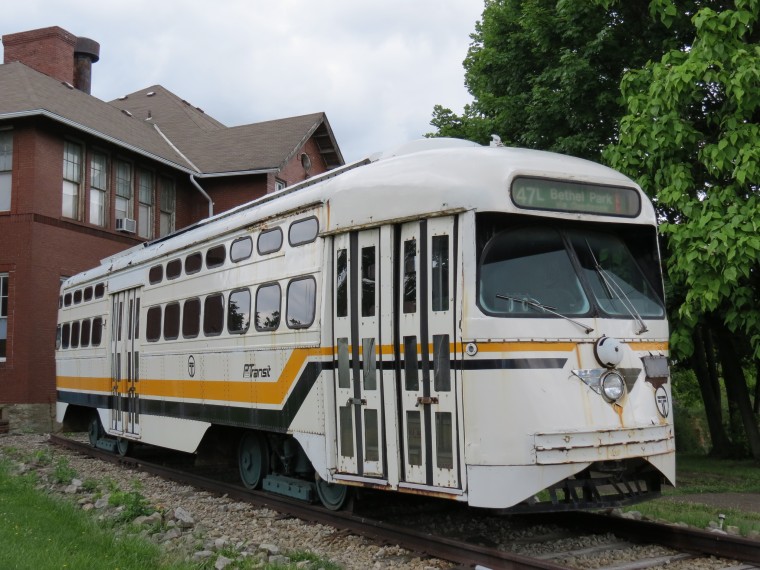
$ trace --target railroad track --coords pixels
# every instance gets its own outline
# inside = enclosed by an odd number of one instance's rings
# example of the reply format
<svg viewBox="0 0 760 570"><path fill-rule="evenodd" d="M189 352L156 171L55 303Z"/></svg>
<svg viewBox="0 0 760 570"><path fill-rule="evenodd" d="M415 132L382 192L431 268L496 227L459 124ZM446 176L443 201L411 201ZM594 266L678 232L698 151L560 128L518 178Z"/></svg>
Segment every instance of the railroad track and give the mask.
<svg viewBox="0 0 760 570"><path fill-rule="evenodd" d="M672 526L584 512L521 517L536 524L550 525L556 530L498 544L487 539L474 542L472 537L444 537L425 529L425 524L410 523L415 527L383 521L357 511L330 511L322 507L267 493L249 490L214 477L136 457L124 457L92 447L85 443L54 435L50 438L53 444L90 456L145 472L244 502L271 509L306 521L323 524L385 544L396 544L408 550L447 560L465 567L500 569L561 569L570 567L567 561L583 559L583 567L616 570L634 570L664 566L690 568L699 561L712 558L709 568L743 570L760 567L760 543L743 538ZM610 553L652 544L664 547L663 551L653 556L646 551L636 560L609 564L593 562L595 557L610 557ZM570 537L585 535L596 532L603 537L590 546L563 548ZM478 514L459 509L466 516L477 518ZM539 554L520 554L542 550ZM552 548L540 547L549 543Z"/></svg>

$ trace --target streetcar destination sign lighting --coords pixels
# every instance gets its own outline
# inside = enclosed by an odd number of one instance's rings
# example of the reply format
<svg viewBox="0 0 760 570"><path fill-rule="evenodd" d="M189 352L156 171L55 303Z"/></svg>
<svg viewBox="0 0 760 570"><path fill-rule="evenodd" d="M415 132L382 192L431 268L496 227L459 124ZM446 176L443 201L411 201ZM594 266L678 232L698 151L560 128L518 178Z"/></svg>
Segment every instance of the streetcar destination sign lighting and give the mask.
<svg viewBox="0 0 760 570"><path fill-rule="evenodd" d="M639 214L641 206L639 192L633 188L605 186L545 179L521 177L514 180L511 189L511 197L516 206L527 209L596 214L625 217L634 217Z"/></svg>

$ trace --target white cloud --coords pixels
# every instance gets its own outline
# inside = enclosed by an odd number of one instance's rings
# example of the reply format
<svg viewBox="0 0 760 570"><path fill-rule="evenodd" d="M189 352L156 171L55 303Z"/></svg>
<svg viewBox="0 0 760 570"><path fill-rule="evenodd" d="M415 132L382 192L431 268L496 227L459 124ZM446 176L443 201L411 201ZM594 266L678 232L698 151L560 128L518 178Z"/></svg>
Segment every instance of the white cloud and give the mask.
<svg viewBox="0 0 760 570"><path fill-rule="evenodd" d="M0 34L58 25L78 36L90 37L101 44L101 59L93 68L93 94L106 100L158 83L230 126L325 110L346 159L352 161L378 150L395 146L428 133L433 104L440 103L459 111L470 98L464 87L462 62L483 7L483 0L388 0L384 1L220 0L212 2L169 0L113 0L95 3L90 0L69 0L64 6L57 0L24 0L2 18Z"/></svg>

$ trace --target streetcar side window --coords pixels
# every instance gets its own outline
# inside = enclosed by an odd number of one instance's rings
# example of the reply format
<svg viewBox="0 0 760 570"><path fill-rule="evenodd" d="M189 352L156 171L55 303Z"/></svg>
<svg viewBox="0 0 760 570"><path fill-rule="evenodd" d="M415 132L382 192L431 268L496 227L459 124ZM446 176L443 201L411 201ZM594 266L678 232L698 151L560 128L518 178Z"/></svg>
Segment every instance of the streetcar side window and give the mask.
<svg viewBox="0 0 760 570"><path fill-rule="evenodd" d="M147 312L146 337L149 342L155 342L160 339L161 331L161 318L162 314L160 306L149 307Z"/></svg>
<svg viewBox="0 0 760 570"><path fill-rule="evenodd" d="M70 342L70 323L65 323L62 328L61 345L63 349L69 348Z"/></svg>
<svg viewBox="0 0 760 570"><path fill-rule="evenodd" d="M81 337L80 343L81 347L88 347L90 343L91 325L91 319L86 319L82 321L81 330Z"/></svg>
<svg viewBox="0 0 760 570"><path fill-rule="evenodd" d="M167 263L166 270L166 275L167 279L174 279L178 278L181 274L182 270L182 261L179 259L175 259Z"/></svg>
<svg viewBox="0 0 760 570"><path fill-rule="evenodd" d="M188 275L196 273L200 271L202 267L202 256L200 252L196 252L189 255L185 258L185 273Z"/></svg>
<svg viewBox="0 0 760 570"><path fill-rule="evenodd" d="M205 336L217 336L223 331L224 325L224 298L221 293L207 296L204 302L203 329Z"/></svg>
<svg viewBox="0 0 760 570"><path fill-rule="evenodd" d="M411 239L404 242L404 260L403 283L403 313L415 313L417 306L417 283L416 260L416 239Z"/></svg>
<svg viewBox="0 0 760 570"><path fill-rule="evenodd" d="M316 282L313 277L306 277L291 280L288 286L287 293L287 312L286 323L289 328L294 329L302 329L310 327L314 320L316 305Z"/></svg>
<svg viewBox="0 0 760 570"><path fill-rule="evenodd" d="M69 306L70 306L72 301L72 297L71 293L66 293L64 296L64 306L68 307Z"/></svg>
<svg viewBox="0 0 760 570"><path fill-rule="evenodd" d="M316 217L311 217L305 219L296 221L291 224L289 230L289 244L292 246L298 246L313 242L316 238L318 233L319 227L318 221Z"/></svg>
<svg viewBox="0 0 760 570"><path fill-rule="evenodd" d="M280 250L283 240L283 234L281 228L277 227L260 232L257 242L257 248L259 255L264 255L274 253Z"/></svg>
<svg viewBox="0 0 760 570"><path fill-rule="evenodd" d="M62 334L61 330L62 328L60 324L58 324L56 330L56 350L59 350L61 347L61 334Z"/></svg>
<svg viewBox="0 0 760 570"><path fill-rule="evenodd" d="M79 289L74 292L74 303L77 304L81 303L82 299L82 291L83 290Z"/></svg>
<svg viewBox="0 0 760 570"><path fill-rule="evenodd" d="M375 316L376 278L375 271L376 267L375 262L375 246L369 247L363 247L361 251L361 281L362 285L361 298L361 308L362 316Z"/></svg>
<svg viewBox="0 0 760 570"><path fill-rule="evenodd" d="M230 247L230 258L232 262L239 262L251 257L253 246L251 236L246 236L234 240Z"/></svg>
<svg viewBox="0 0 760 570"><path fill-rule="evenodd" d="M102 338L102 317L97 317L93 319L92 326L92 334L91 345L94 347L100 346Z"/></svg>
<svg viewBox="0 0 760 570"><path fill-rule="evenodd" d="M149 284L155 284L160 283L163 279L163 265L157 265L150 268L149 273Z"/></svg>
<svg viewBox="0 0 760 570"><path fill-rule="evenodd" d="M194 338L198 336L200 327L200 317L201 307L199 298L185 300L183 307L182 324L182 332L183 338Z"/></svg>
<svg viewBox="0 0 760 570"><path fill-rule="evenodd" d="M250 290L246 288L232 291L229 296L228 305L227 327L229 333L236 334L243 334L248 330L250 323L250 315L251 299Z"/></svg>
<svg viewBox="0 0 760 570"><path fill-rule="evenodd" d="M89 286L84 289L83 296L83 300L86 302L91 301L93 297L93 290L92 286Z"/></svg>
<svg viewBox="0 0 760 570"><path fill-rule="evenodd" d="M255 328L259 331L271 331L275 330L279 327L280 321L281 289L278 283L259 286L256 295Z"/></svg>
<svg viewBox="0 0 760 570"><path fill-rule="evenodd" d="M101 298L104 296L105 286L103 283L98 283L100 284L95 285L94 291L94 295L96 299Z"/></svg>
<svg viewBox="0 0 760 570"><path fill-rule="evenodd" d="M164 340L174 340L178 338L179 334L179 330L180 310L178 302L167 303L164 312L164 317L163 332Z"/></svg>
<svg viewBox="0 0 760 570"><path fill-rule="evenodd" d="M347 249L340 249L337 254L336 267L336 317L346 317L348 314L348 274L347 253Z"/></svg>
<svg viewBox="0 0 760 570"><path fill-rule="evenodd" d="M449 308L449 239L447 235L438 235L432 237L432 257L431 261L432 279L432 311L447 311Z"/></svg>
<svg viewBox="0 0 760 570"><path fill-rule="evenodd" d="M210 248L207 252L206 255L206 267L211 268L218 267L224 264L226 257L226 251L224 245L221 245Z"/></svg>
<svg viewBox="0 0 760 570"><path fill-rule="evenodd" d="M80 321L73 321L71 329L71 335L70 344L72 348L78 348L79 344L80 336Z"/></svg>

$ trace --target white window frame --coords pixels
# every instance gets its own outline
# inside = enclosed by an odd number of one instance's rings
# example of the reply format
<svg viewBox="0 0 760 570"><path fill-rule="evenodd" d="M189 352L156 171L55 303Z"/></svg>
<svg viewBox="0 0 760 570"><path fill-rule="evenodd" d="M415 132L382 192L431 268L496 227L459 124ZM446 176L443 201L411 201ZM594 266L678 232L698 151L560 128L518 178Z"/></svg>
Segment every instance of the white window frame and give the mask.
<svg viewBox="0 0 760 570"><path fill-rule="evenodd" d="M89 210L89 223L95 225L102 227L106 227L108 222L108 209L107 205L108 189L108 159L107 155L101 152L92 152L90 159L90 187ZM99 213L99 221L94 215L95 212ZM98 204L96 198L99 198L100 202ZM102 164L96 164L102 161Z"/></svg>
<svg viewBox="0 0 760 570"><path fill-rule="evenodd" d="M128 162L118 159L115 163L115 192L114 209L116 219L123 218L133 219L134 215L132 205L132 201L134 193L133 188L133 176L132 165ZM126 207L120 208L124 203Z"/></svg>
<svg viewBox="0 0 760 570"><path fill-rule="evenodd" d="M82 169L82 145L71 141L64 141L63 164L62 197L62 208L61 212L63 217L76 220L80 219L80 208Z"/></svg>
<svg viewBox="0 0 760 570"><path fill-rule="evenodd" d="M158 180L160 216L159 229L159 235L162 237L175 231L176 217L176 190L174 180L168 177L163 176L159 176Z"/></svg>
<svg viewBox="0 0 760 570"><path fill-rule="evenodd" d="M0 130L0 211L10 211L11 207L12 189L13 130Z"/></svg>
<svg viewBox="0 0 760 570"><path fill-rule="evenodd" d="M0 354L0 362L4 362L7 360L8 342L8 313L9 297L8 293L9 281L9 273L0 273L0 339L5 339L5 354Z"/></svg>
<svg viewBox="0 0 760 570"><path fill-rule="evenodd" d="M143 238L148 239L152 239L154 234L154 224L153 217L155 198L155 185L152 171L141 168L138 171L138 235Z"/></svg>

